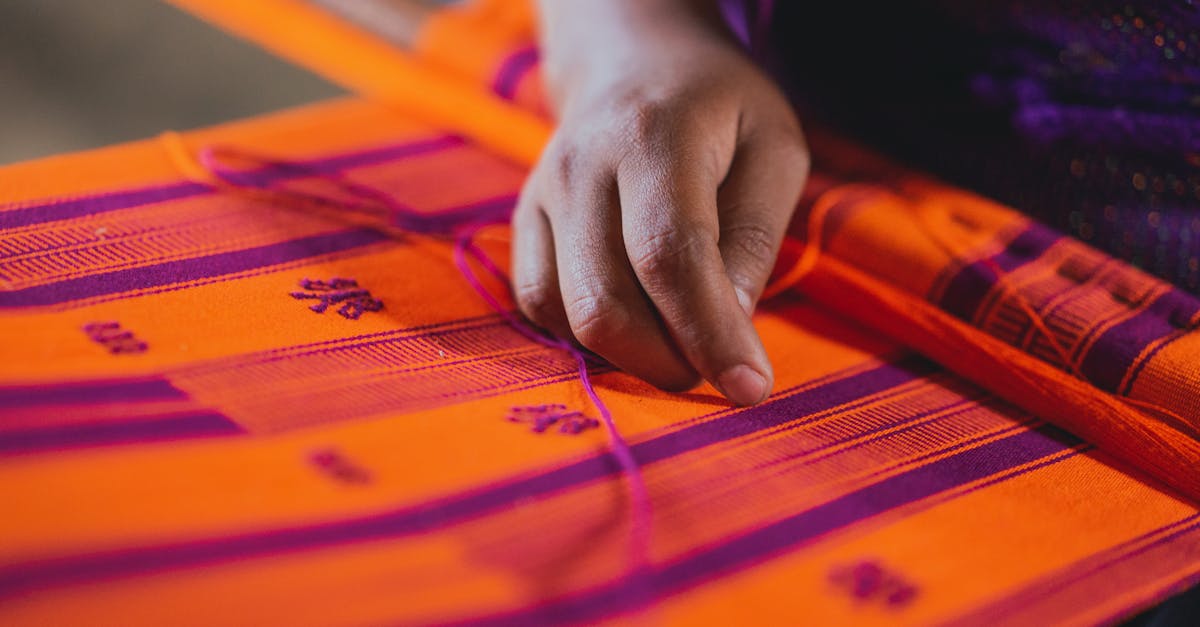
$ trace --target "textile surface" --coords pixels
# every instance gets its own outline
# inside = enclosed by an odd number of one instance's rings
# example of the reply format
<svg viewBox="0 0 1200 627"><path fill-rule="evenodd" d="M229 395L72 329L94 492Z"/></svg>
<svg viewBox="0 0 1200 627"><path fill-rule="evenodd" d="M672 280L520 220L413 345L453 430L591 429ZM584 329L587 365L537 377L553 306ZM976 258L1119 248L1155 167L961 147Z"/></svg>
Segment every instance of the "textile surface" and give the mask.
<svg viewBox="0 0 1200 627"><path fill-rule="evenodd" d="M802 205L823 219L801 219L776 281L780 292L754 318L778 373L775 391L758 407L731 408L710 388L668 395L594 360L592 379L638 463L653 512L648 552L631 551L633 494L568 354L530 340L472 290L453 260L454 236L469 224L503 223L543 133L527 8L492 1L438 15L418 52L405 57L296 2L183 2L303 64L312 50L289 53L288 42L320 33L360 62L340 78L379 101L348 99L201 131L0 169L0 496L9 508L0 525L0 622L7 624L527 624L638 619L662 623L973 624L1091 624L1126 617L1200 579L1200 513L1189 479L1127 461L1140 456L1195 464L1200 303L1185 293L993 203L911 173L814 128L820 160ZM1134 445L1109 447L1108 431L1022 409L1041 397L999 394L949 357L920 355L921 339L847 301L884 292L824 289L861 276L901 295L944 313L977 348L992 340L1049 369L1048 380L1133 420ZM507 226L478 230L475 245L501 266L507 255ZM809 274L789 278L819 238L821 258ZM485 288L509 306L502 281L482 273ZM291 30L260 18L286 14ZM1006 367L1037 369L1012 357Z"/></svg>

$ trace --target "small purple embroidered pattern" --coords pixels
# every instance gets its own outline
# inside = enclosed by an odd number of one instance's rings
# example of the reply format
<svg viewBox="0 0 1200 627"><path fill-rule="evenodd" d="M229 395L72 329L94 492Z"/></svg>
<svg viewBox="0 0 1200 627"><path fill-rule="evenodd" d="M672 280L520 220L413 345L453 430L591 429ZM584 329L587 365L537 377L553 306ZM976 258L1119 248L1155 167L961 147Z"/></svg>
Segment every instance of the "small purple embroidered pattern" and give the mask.
<svg viewBox="0 0 1200 627"><path fill-rule="evenodd" d="M566 341L545 335L522 320L507 306L490 293L471 264L472 259L489 274L505 285L511 285L509 278L474 242L474 238L481 229L491 224L507 222L504 216L491 214L476 216L477 222L469 223L466 218L447 224L443 216L430 216L413 210L396 201L388 194L351 181L336 173L325 173L324 177L355 197L381 204L390 216L389 225L375 225L380 231L396 237L407 237L410 232L440 235L455 235L454 260L464 279L486 304L509 323L513 329L534 343L569 354L577 363L579 382L600 417L599 421L581 415L568 417L569 426L560 426L560 430L577 433L598 423L606 426L613 455L626 479L630 496L631 521L629 555L631 572L640 572L648 567L653 519L653 507L639 466L628 443L621 433L612 414L593 386L588 368L588 357L581 349ZM327 292L336 289L357 288L356 281L333 279L329 283L304 281L300 285L306 289L319 284L325 288L319 294L293 293L293 297L323 299L311 309L321 313L333 302ZM227 169L216 161L217 150L211 147L200 153L200 164L224 182L235 187L245 187ZM371 206L350 204L304 194L287 194L300 201L328 202L370 220L377 217ZM371 310L381 310L382 304L365 292L357 296L369 299ZM294 168L296 163L271 161L271 164ZM338 311L348 317L354 310ZM395 226L402 226L402 233L396 231Z"/></svg>
<svg viewBox="0 0 1200 627"><path fill-rule="evenodd" d="M348 319L358 319L363 313L378 311L383 308L383 302L374 298L368 290L360 288L356 280L336 277L327 281L304 279L299 282L299 286L305 291L292 292L291 297L298 299L313 299L319 301L309 308L316 313L323 313L332 305L341 304L336 313Z"/></svg>
<svg viewBox="0 0 1200 627"><path fill-rule="evenodd" d="M852 565L838 567L831 571L829 578L831 583L847 592L857 600L865 602L880 601L889 608L898 609L912 602L918 594L917 588L897 574L890 572L874 561L864 560Z"/></svg>
<svg viewBox="0 0 1200 627"><path fill-rule="evenodd" d="M553 425L558 424L560 433L575 435L589 429L599 427L600 422L596 419L585 416L582 412L568 409L564 404L547 404L535 406L512 407L508 416L508 421L530 424L532 432L543 433Z"/></svg>
<svg viewBox="0 0 1200 627"><path fill-rule="evenodd" d="M323 449L310 454L309 460L315 467L339 482L357 485L369 484L372 480L371 474L355 464L338 451L334 449Z"/></svg>
<svg viewBox="0 0 1200 627"><path fill-rule="evenodd" d="M88 323L81 329L87 334L89 338L105 347L113 354L139 354L145 352L148 347L146 343L137 339L132 332L122 329L119 323L114 321Z"/></svg>

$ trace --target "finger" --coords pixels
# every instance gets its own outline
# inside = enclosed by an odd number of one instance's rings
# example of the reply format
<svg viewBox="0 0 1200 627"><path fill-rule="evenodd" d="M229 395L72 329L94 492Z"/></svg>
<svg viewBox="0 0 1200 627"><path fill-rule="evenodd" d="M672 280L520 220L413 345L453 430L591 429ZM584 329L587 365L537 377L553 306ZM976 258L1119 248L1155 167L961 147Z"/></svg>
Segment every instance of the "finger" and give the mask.
<svg viewBox="0 0 1200 627"><path fill-rule="evenodd" d="M662 317L672 337L690 364L735 404L752 404L764 399L771 389L773 373L761 342L737 298L722 261L718 246L717 190L723 173L713 159L707 168L694 156L705 154L699 131L689 138L676 136L656 149L623 163L618 175L624 220L623 237L637 278Z"/></svg>
<svg viewBox="0 0 1200 627"><path fill-rule="evenodd" d="M661 388L672 390L683 390L694 386L698 377L676 349L637 282L627 260L621 238L619 210L616 204L615 184L609 174L606 181L602 178L579 189L565 190L558 196L556 209L549 211L558 268L559 285L571 330L578 342L620 368Z"/></svg>
<svg viewBox="0 0 1200 627"><path fill-rule="evenodd" d="M719 247L727 274L734 287L739 302L748 315L752 313L772 270L789 223L808 174L810 157L799 129L764 129L763 133L752 131L745 136L718 194L720 228Z"/></svg>
<svg viewBox="0 0 1200 627"><path fill-rule="evenodd" d="M531 180L522 192L512 217L512 264L514 297L520 310L530 321L560 338L573 339L560 292L553 240L549 223L536 200L535 181Z"/></svg>

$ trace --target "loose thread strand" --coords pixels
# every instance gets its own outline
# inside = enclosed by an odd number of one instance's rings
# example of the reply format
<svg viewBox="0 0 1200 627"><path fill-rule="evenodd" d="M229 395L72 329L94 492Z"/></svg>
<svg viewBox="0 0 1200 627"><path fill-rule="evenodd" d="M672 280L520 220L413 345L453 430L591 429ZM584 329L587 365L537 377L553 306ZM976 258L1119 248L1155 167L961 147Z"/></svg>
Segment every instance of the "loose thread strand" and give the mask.
<svg viewBox="0 0 1200 627"><path fill-rule="evenodd" d="M613 455L626 479L630 496L631 515L630 561L632 570L640 571L648 566L652 529L652 507L642 473L630 446L621 433L607 404L600 398L590 378L586 353L568 342L548 337L515 316L492 295L475 273L467 258L468 254L473 258L499 281L508 286L507 276L473 242L474 235L487 225L475 225L464 230L457 240L454 252L455 262L464 278L486 303L501 315L522 335L545 346L567 352L576 360L579 379L584 390L600 415L608 434Z"/></svg>
<svg viewBox="0 0 1200 627"><path fill-rule="evenodd" d="M795 263L764 290L764 298L776 295L801 283L816 267L821 255L822 236L829 214L847 195L863 188L861 184L846 184L827 191L816 200L807 218L806 241L802 243L790 238L783 243L788 247L804 247ZM1047 342L1061 360L1069 373L1085 383L1092 384L1069 354L1074 347L1065 347L1050 328L1048 323L1022 293L1011 284L1010 273L1006 272L993 259L983 259L983 264L996 278L996 286L1002 295L1010 298L1029 319L1034 328ZM1176 412L1154 403L1116 395L1108 395L1130 408L1158 414L1175 422L1178 427L1193 431L1192 423ZM952 259L961 260L967 255L948 240L919 212L914 212L915 223L930 240Z"/></svg>
<svg viewBox="0 0 1200 627"><path fill-rule="evenodd" d="M446 224L401 204L385 192L351 180L340 173L320 171L306 164L266 157L230 147L211 146L202 150L198 158L194 158L178 133L167 133L159 137L173 163L186 177L219 189L303 211L316 212L340 221L373 228L396 238L419 236L431 237L448 244L453 235L452 254L455 265L466 283L517 332L535 343L568 353L576 362L580 383L606 426L611 451L626 481L629 493L631 517L629 556L631 572L638 573L649 567L653 522L653 511L643 475L631 447L621 433L611 412L591 381L586 352L569 342L546 335L517 316L488 290L470 263L471 258L503 285L512 287L508 277L477 244L480 230L497 222L477 223L458 228L456 233L446 232ZM359 201L352 201L299 190L273 187L271 177L248 178L245 173L227 168L219 159L223 156L243 160L264 169L284 172L297 177L317 178L330 183ZM394 222L402 223L405 228L395 227Z"/></svg>

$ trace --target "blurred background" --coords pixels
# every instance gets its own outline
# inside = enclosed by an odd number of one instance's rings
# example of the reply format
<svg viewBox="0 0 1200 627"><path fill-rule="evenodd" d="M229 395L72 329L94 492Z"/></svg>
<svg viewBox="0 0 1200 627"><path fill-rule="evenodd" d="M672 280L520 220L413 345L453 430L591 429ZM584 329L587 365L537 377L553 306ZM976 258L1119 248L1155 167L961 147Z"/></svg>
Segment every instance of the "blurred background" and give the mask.
<svg viewBox="0 0 1200 627"><path fill-rule="evenodd" d="M0 0L0 164L153 136L166 129L189 129L332 97L342 93L338 88L307 72L279 60L192 17L159 0Z"/></svg>

